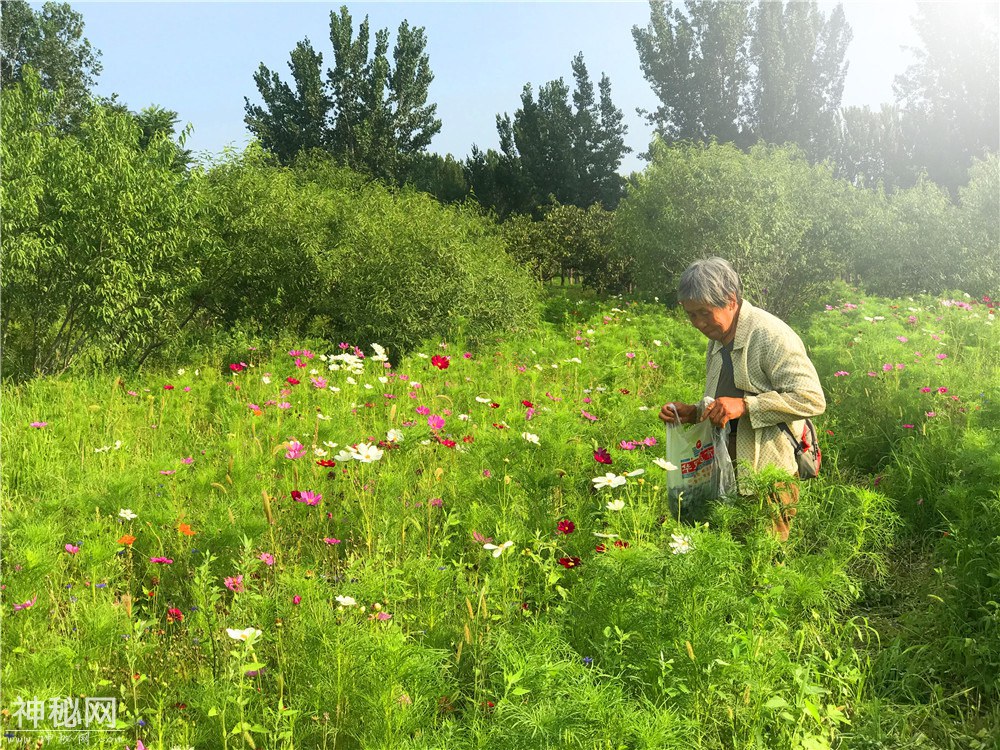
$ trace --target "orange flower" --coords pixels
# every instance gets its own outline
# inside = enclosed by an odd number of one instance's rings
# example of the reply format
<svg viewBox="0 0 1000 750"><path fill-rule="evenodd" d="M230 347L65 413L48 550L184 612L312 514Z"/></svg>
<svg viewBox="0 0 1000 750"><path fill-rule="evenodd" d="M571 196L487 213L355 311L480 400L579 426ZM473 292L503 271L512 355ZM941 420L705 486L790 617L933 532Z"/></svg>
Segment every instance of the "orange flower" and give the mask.
<svg viewBox="0 0 1000 750"><path fill-rule="evenodd" d="M127 534L120 537L117 541L118 545L130 546L133 544L137 537Z"/></svg>
<svg viewBox="0 0 1000 750"><path fill-rule="evenodd" d="M194 536L196 533L188 524L184 523L179 523L178 527L178 531L183 534L187 536Z"/></svg>

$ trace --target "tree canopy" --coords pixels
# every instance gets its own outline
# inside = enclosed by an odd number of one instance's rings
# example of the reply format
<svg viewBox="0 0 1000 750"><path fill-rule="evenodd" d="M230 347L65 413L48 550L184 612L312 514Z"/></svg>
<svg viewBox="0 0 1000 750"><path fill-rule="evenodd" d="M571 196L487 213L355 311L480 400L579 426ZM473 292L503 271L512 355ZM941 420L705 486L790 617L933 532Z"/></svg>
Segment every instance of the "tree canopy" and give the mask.
<svg viewBox="0 0 1000 750"><path fill-rule="evenodd" d="M245 100L245 121L250 131L259 138L264 148L274 153L283 163L290 163L300 151L316 148L324 150L348 166L393 182L405 182L412 157L425 151L434 135L440 131L441 123L435 116L436 104L428 103L429 87L433 79L427 54L424 28L411 26L405 20L399 25L390 61L388 29L376 31L373 47L367 15L354 36L353 20L346 6L330 14L330 37L335 65L322 74L323 57L306 38L291 51L289 66L295 88L262 63L253 77L264 106Z"/></svg>

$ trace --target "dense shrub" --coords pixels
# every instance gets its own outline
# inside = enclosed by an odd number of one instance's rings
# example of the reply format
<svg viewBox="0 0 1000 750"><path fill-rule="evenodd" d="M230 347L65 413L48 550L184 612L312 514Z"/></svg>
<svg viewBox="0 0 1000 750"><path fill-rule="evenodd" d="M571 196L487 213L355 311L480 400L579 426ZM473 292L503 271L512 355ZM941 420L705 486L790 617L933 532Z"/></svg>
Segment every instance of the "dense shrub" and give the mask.
<svg viewBox="0 0 1000 750"><path fill-rule="evenodd" d="M824 283L840 274L856 210L848 184L834 180L827 166L810 166L796 149L759 146L745 153L730 145L687 145L668 147L659 141L652 146L652 161L618 210L618 242L633 250L636 260L636 283L643 291L669 298L673 295L680 274L693 259L710 255L725 256L743 276L747 297L780 314L800 306Z"/></svg>
<svg viewBox="0 0 1000 750"><path fill-rule="evenodd" d="M177 302L183 299L198 270L191 262L191 222L196 208L186 178L172 169L175 150L169 140L156 139L144 149L140 145L141 130L132 116L96 105L91 107L78 130L71 135L60 135L52 124L61 96L43 90L36 79L29 77L23 84L3 91L2 126L3 178L0 187L3 208L3 346L5 374L15 377L65 370L83 352L101 352L105 359L124 361L136 357L173 325Z"/></svg>

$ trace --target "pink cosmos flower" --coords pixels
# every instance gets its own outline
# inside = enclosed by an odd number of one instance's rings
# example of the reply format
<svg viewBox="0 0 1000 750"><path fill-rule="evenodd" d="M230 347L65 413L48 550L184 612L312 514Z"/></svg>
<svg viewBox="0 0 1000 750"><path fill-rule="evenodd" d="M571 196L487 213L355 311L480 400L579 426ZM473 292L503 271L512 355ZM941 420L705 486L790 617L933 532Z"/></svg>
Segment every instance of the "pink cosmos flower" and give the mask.
<svg viewBox="0 0 1000 750"><path fill-rule="evenodd" d="M68 554L74 555L79 552L79 547L75 545L71 544L66 544L64 548Z"/></svg>
<svg viewBox="0 0 1000 750"><path fill-rule="evenodd" d="M427 419L428 426L433 430L439 430L444 428L445 424L445 420L438 415L431 414Z"/></svg>
<svg viewBox="0 0 1000 750"><path fill-rule="evenodd" d="M36 603L37 599L37 593L35 596L25 602L13 605L13 610L15 612L30 608Z"/></svg>
<svg viewBox="0 0 1000 750"><path fill-rule="evenodd" d="M189 456L181 459L181 463L187 465L193 464L194 462L194 458Z"/></svg>
<svg viewBox="0 0 1000 750"><path fill-rule="evenodd" d="M838 371L834 373L835 378L836 377L840 377L849 376L850 373L846 371Z"/></svg>
<svg viewBox="0 0 1000 750"><path fill-rule="evenodd" d="M423 415L425 416L430 414L430 409L425 406L417 406L415 410L417 414Z"/></svg>
<svg viewBox="0 0 1000 750"><path fill-rule="evenodd" d="M656 445L657 441L655 437L650 436L643 439L642 444L648 447L652 447Z"/></svg>
<svg viewBox="0 0 1000 750"><path fill-rule="evenodd" d="M292 440L288 444L288 449L285 454L286 459L293 460L300 458L305 454L305 449L303 445L297 441Z"/></svg>
<svg viewBox="0 0 1000 750"><path fill-rule="evenodd" d="M334 538L330 537L326 537L323 541L327 544L332 546L333 545L341 544L341 540Z"/></svg>
<svg viewBox="0 0 1000 750"><path fill-rule="evenodd" d="M925 413L925 416L929 418L933 418L937 416L935 411L929 411Z"/></svg>
<svg viewBox="0 0 1000 750"><path fill-rule="evenodd" d="M380 621L386 621L392 618L392 614L382 611L381 611L376 614L376 619Z"/></svg>
<svg viewBox="0 0 1000 750"><path fill-rule="evenodd" d="M162 475L168 476L172 475L176 473L176 470L161 470L159 473Z"/></svg>
<svg viewBox="0 0 1000 750"><path fill-rule="evenodd" d="M581 416L590 421L595 423L599 419L594 415L584 410L581 410Z"/></svg>
<svg viewBox="0 0 1000 750"><path fill-rule="evenodd" d="M902 343L907 343L909 339L905 336L900 335L895 338Z"/></svg>
<svg viewBox="0 0 1000 750"><path fill-rule="evenodd" d="M273 555L267 552L263 552L257 557L262 561L268 566L274 566L275 559Z"/></svg>
<svg viewBox="0 0 1000 750"><path fill-rule="evenodd" d="M634 359L636 355L635 354L634 352L626 352L625 356L629 359Z"/></svg>
<svg viewBox="0 0 1000 750"><path fill-rule="evenodd" d="M529 408L526 410L525 417L526 421L530 421L536 414L536 410L533 408Z"/></svg>
<svg viewBox="0 0 1000 750"><path fill-rule="evenodd" d="M883 363L882 370L885 372L891 371L893 369L893 365L888 363L884 364Z"/></svg>
<svg viewBox="0 0 1000 750"><path fill-rule="evenodd" d="M914 425L912 424L904 424L901 426L905 429L914 429Z"/></svg>
<svg viewBox="0 0 1000 750"><path fill-rule="evenodd" d="M49 424L43 421L38 421L32 422L29 426L36 429L41 429L47 426Z"/></svg>
<svg viewBox="0 0 1000 750"><path fill-rule="evenodd" d="M471 359L473 355L472 354L471 352L465 352L462 356L466 359Z"/></svg>
<svg viewBox="0 0 1000 750"><path fill-rule="evenodd" d="M630 451L635 449L636 446L634 442L623 440L619 443L619 447L624 450Z"/></svg>
<svg viewBox="0 0 1000 750"><path fill-rule="evenodd" d="M325 389L328 384L326 379L322 377L313 377L309 380L315 388L320 389Z"/></svg>
<svg viewBox="0 0 1000 750"><path fill-rule="evenodd" d="M189 392L192 390L191 386L185 386L183 389L184 392Z"/></svg>
<svg viewBox="0 0 1000 750"><path fill-rule="evenodd" d="M936 359L941 360L943 360L947 358L947 354L941 353L940 353L936 355Z"/></svg>
<svg viewBox="0 0 1000 750"><path fill-rule="evenodd" d="M241 593L244 591L243 578L242 574L241 575L226 577L224 583L226 587L235 593Z"/></svg>
<svg viewBox="0 0 1000 750"><path fill-rule="evenodd" d="M170 558L164 557L150 557L150 563L159 564L173 564L174 561Z"/></svg>
<svg viewBox="0 0 1000 750"><path fill-rule="evenodd" d="M936 391L940 394L944 394L948 392L948 388L946 387L939 387Z"/></svg>
<svg viewBox="0 0 1000 750"><path fill-rule="evenodd" d="M873 371L870 371L866 374L870 377L877 377L877 373Z"/></svg>
<svg viewBox="0 0 1000 750"><path fill-rule="evenodd" d="M924 393L928 393L932 391L932 388L928 387L922 387L921 389L920 387L920 392Z"/></svg>
<svg viewBox="0 0 1000 750"><path fill-rule="evenodd" d="M322 494L309 491L296 491L291 492L293 499L297 502L303 503L310 506L318 506L322 499Z"/></svg>
<svg viewBox="0 0 1000 750"><path fill-rule="evenodd" d="M294 605L299 605L302 599L303 598L299 595L295 595L292 597L292 601Z"/></svg>

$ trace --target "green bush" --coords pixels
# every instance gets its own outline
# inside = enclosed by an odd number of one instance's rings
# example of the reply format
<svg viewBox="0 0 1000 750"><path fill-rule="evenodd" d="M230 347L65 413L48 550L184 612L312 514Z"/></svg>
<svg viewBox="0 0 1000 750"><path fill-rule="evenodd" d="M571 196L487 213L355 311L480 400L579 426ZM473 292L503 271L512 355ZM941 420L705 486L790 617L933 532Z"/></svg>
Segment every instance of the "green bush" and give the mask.
<svg viewBox="0 0 1000 750"><path fill-rule="evenodd" d="M680 274L692 260L711 255L726 257L742 275L747 297L780 315L801 307L829 281L841 275L858 213L854 192L847 183L835 180L827 166L810 166L797 149L756 146L747 154L731 145L685 145L669 147L659 141L652 146L652 161L617 211L617 242L635 255L637 284L642 291L672 300Z"/></svg>
<svg viewBox="0 0 1000 750"><path fill-rule="evenodd" d="M174 325L177 307L198 275L193 261L190 225L196 208L185 177L172 169L175 150L167 139L156 140L145 149L140 146L141 129L130 115L94 104L72 135L60 135L52 124L62 96L44 91L36 78L28 77L23 84L2 91L2 182L4 262L2 272L4 307L2 338L5 375L16 378L63 371L83 354L100 352L105 359L122 362L137 358Z"/></svg>

